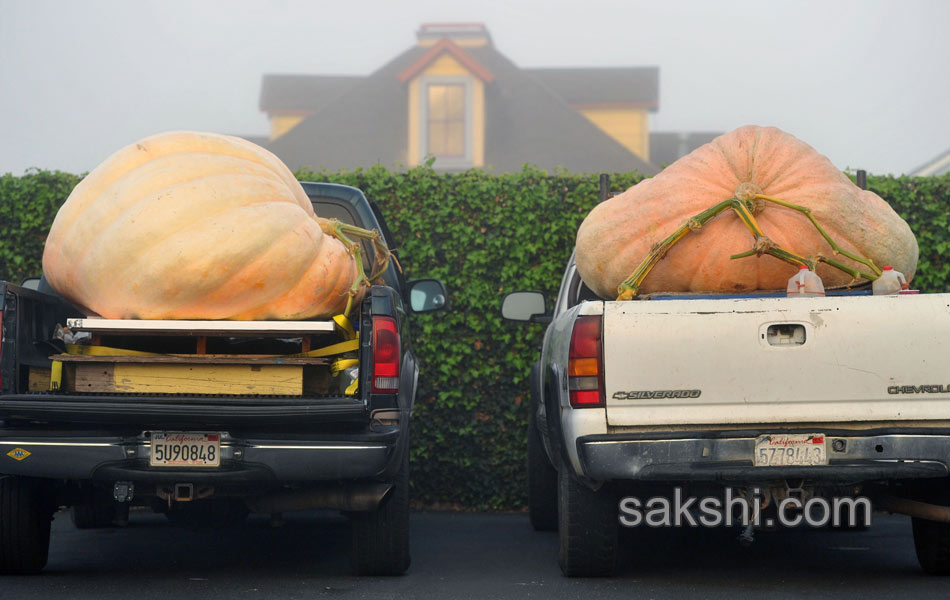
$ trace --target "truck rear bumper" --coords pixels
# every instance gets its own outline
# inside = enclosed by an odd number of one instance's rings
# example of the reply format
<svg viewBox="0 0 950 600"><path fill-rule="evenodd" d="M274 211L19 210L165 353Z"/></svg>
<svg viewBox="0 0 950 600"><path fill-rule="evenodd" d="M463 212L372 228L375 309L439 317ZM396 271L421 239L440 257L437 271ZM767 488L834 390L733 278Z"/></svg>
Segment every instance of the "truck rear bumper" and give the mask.
<svg viewBox="0 0 950 600"><path fill-rule="evenodd" d="M582 474L591 480L696 481L747 482L798 479L835 483L901 479L936 478L950 476L950 432L934 433L901 433L885 432L861 435L851 431L833 435L825 431L829 465L816 466L756 467L753 462L756 433L720 437L715 434L688 437L595 435L578 438L577 447Z"/></svg>
<svg viewBox="0 0 950 600"><path fill-rule="evenodd" d="M349 397L320 399L312 398L205 397L111 396L52 394L11 394L0 397L0 419L75 424L85 424L90 426L111 425L136 425L180 427L239 427L273 425L281 426L291 423L295 425L321 424L333 421L368 422L368 413L361 399Z"/></svg>
<svg viewBox="0 0 950 600"><path fill-rule="evenodd" d="M320 439L268 439L264 437L235 438L225 433L221 436L221 467L163 468L149 466L150 442L144 434L137 436L59 436L21 431L0 431L0 474L72 480L118 480L140 482L164 482L236 484L321 481L368 478L383 474L398 438L398 429L375 434L362 434L358 440Z"/></svg>

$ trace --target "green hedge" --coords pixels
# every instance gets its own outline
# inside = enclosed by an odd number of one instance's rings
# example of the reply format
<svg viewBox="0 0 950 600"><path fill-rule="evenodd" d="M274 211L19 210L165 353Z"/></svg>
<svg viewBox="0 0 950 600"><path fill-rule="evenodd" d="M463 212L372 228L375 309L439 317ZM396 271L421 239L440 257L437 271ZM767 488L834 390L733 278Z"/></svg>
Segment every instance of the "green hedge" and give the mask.
<svg viewBox="0 0 950 600"><path fill-rule="evenodd" d="M541 342L543 326L503 323L498 312L503 294L520 289L542 290L551 298L557 290L564 265L571 251L577 226L598 199L599 189L596 175L551 174L528 168L519 173L495 175L476 170L458 174L438 174L424 167L398 173L375 167L343 173L297 173L301 179L329 181L357 186L381 206L399 247L406 276L441 278L449 288L451 310L415 318L412 334L421 365L420 392L414 418L413 465L414 499L423 505L471 508L518 508L525 500L524 443L528 399L527 376ZM0 179L0 279L14 280L39 272L43 238L54 211L80 177L68 174L37 171L18 177L6 175ZM939 178L871 177L868 183L910 223L921 245L921 262L914 285L926 291L950 291L949 176ZM612 175L612 191L621 191L640 179L636 174Z"/></svg>
<svg viewBox="0 0 950 600"><path fill-rule="evenodd" d="M44 171L31 169L22 176L7 174L0 176L0 279L18 283L24 278L38 275L41 271L41 258L46 237L58 208L83 176L56 171Z"/></svg>

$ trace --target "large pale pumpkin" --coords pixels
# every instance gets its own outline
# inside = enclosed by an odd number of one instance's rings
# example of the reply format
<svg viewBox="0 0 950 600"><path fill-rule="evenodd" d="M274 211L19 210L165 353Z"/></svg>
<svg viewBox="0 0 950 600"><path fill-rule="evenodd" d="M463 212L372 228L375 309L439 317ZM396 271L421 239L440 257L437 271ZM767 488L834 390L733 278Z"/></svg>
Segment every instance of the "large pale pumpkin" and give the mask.
<svg viewBox="0 0 950 600"><path fill-rule="evenodd" d="M56 216L45 246L43 270L51 286L65 297L107 318L188 319L298 319L339 313L346 305L349 291L357 275L356 263L341 242L323 232L306 194L287 167L267 150L239 138L206 133L171 132L149 137L114 153L78 184Z"/></svg>
<svg viewBox="0 0 950 600"><path fill-rule="evenodd" d="M721 202L752 191L807 208L835 242L845 250L870 259L879 267L890 265L912 278L919 254L916 239L906 223L875 193L858 188L824 156L793 136L775 128L746 126L721 136L673 163L653 178L645 180L594 208L581 224L576 239L576 261L581 278L593 291L605 298L617 297L617 289L636 269L653 248L701 212ZM768 255L735 259L729 258L753 248L754 237L733 211L727 210L671 248L644 280L638 292L736 292L783 289L798 267ZM837 255L803 213L765 201L754 215L765 234L775 243L810 260L821 255L867 272L867 267ZM823 263L816 268L827 289L851 284L852 277Z"/></svg>

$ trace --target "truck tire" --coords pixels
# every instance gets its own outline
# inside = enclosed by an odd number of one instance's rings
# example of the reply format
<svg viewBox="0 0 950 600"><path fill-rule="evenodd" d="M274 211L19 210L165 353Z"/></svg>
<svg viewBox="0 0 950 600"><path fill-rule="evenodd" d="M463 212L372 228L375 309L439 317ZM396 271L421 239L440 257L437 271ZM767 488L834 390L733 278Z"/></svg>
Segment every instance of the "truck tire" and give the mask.
<svg viewBox="0 0 950 600"><path fill-rule="evenodd" d="M352 559L354 571L358 575L390 576L403 574L410 566L409 537L409 450L408 443L402 450L401 464L393 480L393 487L376 510L352 513Z"/></svg>
<svg viewBox="0 0 950 600"><path fill-rule="evenodd" d="M912 525L914 542L917 558L922 569L929 574L940 575L950 575L950 523L944 523L916 518L912 518Z"/></svg>
<svg viewBox="0 0 950 600"><path fill-rule="evenodd" d="M547 456L538 428L534 408L532 408L529 417L527 440L527 468L528 490L528 505L530 521L535 531L556 531L558 527L558 507L557 503L558 487L558 478L557 471L553 466Z"/></svg>
<svg viewBox="0 0 950 600"><path fill-rule="evenodd" d="M86 487L81 490L80 503L73 505L70 510L70 518L74 526L78 529L84 529L103 528L112 526L117 516L117 508L110 495L101 489L90 487Z"/></svg>
<svg viewBox="0 0 950 600"><path fill-rule="evenodd" d="M44 495L40 482L27 478L12 476L0 476L0 574L33 574L43 569L48 559L52 510L48 500Z"/></svg>
<svg viewBox="0 0 950 600"><path fill-rule="evenodd" d="M612 575L616 565L619 541L619 529L617 496L610 484L605 484L598 490L592 490L576 479L569 464L562 464L558 472L558 508L560 545L559 550L559 564L563 574L569 577L600 577Z"/></svg>
<svg viewBox="0 0 950 600"><path fill-rule="evenodd" d="M74 526L78 529L90 529L111 527L116 516L116 512L114 508L110 506L104 506L96 504L73 505L70 510L70 518Z"/></svg>

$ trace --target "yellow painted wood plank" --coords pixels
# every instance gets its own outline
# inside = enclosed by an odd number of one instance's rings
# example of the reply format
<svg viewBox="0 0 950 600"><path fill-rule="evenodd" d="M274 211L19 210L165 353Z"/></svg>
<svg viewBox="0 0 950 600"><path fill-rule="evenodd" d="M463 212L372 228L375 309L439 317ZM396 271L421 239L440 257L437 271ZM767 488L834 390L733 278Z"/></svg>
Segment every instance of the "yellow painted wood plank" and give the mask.
<svg viewBox="0 0 950 600"><path fill-rule="evenodd" d="M67 363L66 389L70 391L96 393L115 393L114 376L114 365L110 363L100 364L74 365Z"/></svg>
<svg viewBox="0 0 950 600"><path fill-rule="evenodd" d="M122 393L210 394L235 395L303 395L303 367L299 365L211 365L159 364L115 364L114 369L114 391Z"/></svg>
<svg viewBox="0 0 950 600"><path fill-rule="evenodd" d="M30 392L45 392L49 390L51 375L51 369L47 369L32 367L29 368L28 388Z"/></svg>

